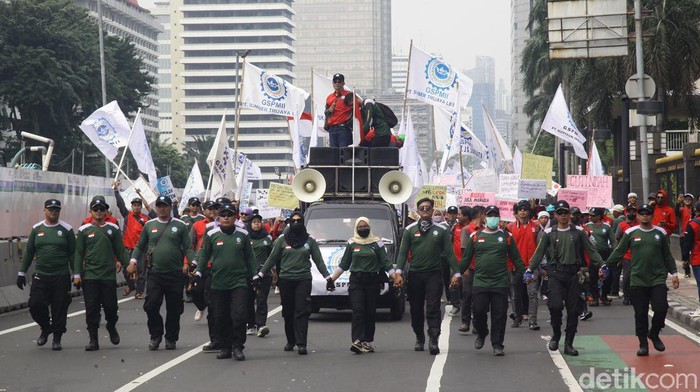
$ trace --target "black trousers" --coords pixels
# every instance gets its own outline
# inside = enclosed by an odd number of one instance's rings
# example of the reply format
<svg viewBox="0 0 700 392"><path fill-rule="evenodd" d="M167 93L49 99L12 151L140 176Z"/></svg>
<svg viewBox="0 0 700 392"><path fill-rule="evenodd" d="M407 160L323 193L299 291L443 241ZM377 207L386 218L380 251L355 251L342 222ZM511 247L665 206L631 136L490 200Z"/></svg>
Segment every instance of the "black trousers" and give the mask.
<svg viewBox="0 0 700 392"><path fill-rule="evenodd" d="M118 320L118 307L116 289L117 289L116 280L83 280L82 283L84 299L86 311L86 320L88 332L96 333L99 327L101 317L100 308L102 307L105 313L106 327L109 329L113 328Z"/></svg>
<svg viewBox="0 0 700 392"><path fill-rule="evenodd" d="M279 278L278 285L280 291L282 310L282 314L285 324L285 332L288 344L302 346L306 346L307 342L309 315L310 317L310 304L311 300L310 296L312 284L311 279L297 280L289 280Z"/></svg>
<svg viewBox="0 0 700 392"><path fill-rule="evenodd" d="M376 326L376 313L377 303L380 291L380 285L378 273L372 273L352 272L350 278L348 292L350 303L352 310L351 337L352 341L373 342Z"/></svg>
<svg viewBox="0 0 700 392"><path fill-rule="evenodd" d="M490 310L491 313L491 343L493 348L498 348L503 349L504 338L507 318L509 289L508 287L499 288L473 287L474 313L474 327L478 336L484 338L489 335L489 331L487 323L487 317Z"/></svg>
<svg viewBox="0 0 700 392"><path fill-rule="evenodd" d="M473 290L473 272L467 277L462 276L461 307L461 319L463 324L469 325L472 319Z"/></svg>
<svg viewBox="0 0 700 392"><path fill-rule="evenodd" d="M622 276L623 294L626 299L630 299L631 295L630 291L631 279L631 263L630 259L622 259L621 263L622 269Z"/></svg>
<svg viewBox="0 0 700 392"><path fill-rule="evenodd" d="M614 266L610 267L609 272L610 270L610 282L611 280L610 293L616 296L619 295L620 287L620 278L622 271L622 261Z"/></svg>
<svg viewBox="0 0 700 392"><path fill-rule="evenodd" d="M528 314L528 302L527 287L523 281L523 274L513 270L510 274L511 280L511 285L513 292L513 312L516 318L522 320L522 316Z"/></svg>
<svg viewBox="0 0 700 392"><path fill-rule="evenodd" d="M445 292L446 302L455 305L454 299L452 297L452 291L449 287L450 285L450 281L452 274L451 268L445 257L440 257L441 263L441 273L443 285ZM459 303L457 301L457 306Z"/></svg>
<svg viewBox="0 0 700 392"><path fill-rule="evenodd" d="M62 334L66 332L67 312L70 304L72 300L70 296L71 286L71 280L70 275L51 275L35 274L33 278L30 290L30 295L28 303L30 313L34 321L40 326L42 333L47 335L51 333Z"/></svg>
<svg viewBox="0 0 700 392"><path fill-rule="evenodd" d="M163 336L165 330L165 337L167 341L175 342L179 339L180 321L180 317L184 310L184 306L182 298L182 293L184 286L183 273L180 271L164 273L149 271L147 279L147 293L143 307L148 319L147 323L150 335L153 339ZM163 323L163 319L160 313L160 309L164 299L166 303L166 311L165 328Z"/></svg>
<svg viewBox="0 0 700 392"><path fill-rule="evenodd" d="M632 286L630 290L631 297L630 298L634 309L635 327L635 334L640 337L645 337L649 335L658 335L661 330L665 325L665 320L669 306L667 300L667 293L668 289L666 284L649 287L644 287ZM651 328L649 328L648 314L649 304L654 314L651 321Z"/></svg>
<svg viewBox="0 0 700 392"><path fill-rule="evenodd" d="M217 335L223 348L231 348L231 347L243 349L246 341L246 324L247 312L246 307L249 295L249 287L236 288L236 289L223 290L211 289L211 306L214 310Z"/></svg>
<svg viewBox="0 0 700 392"><path fill-rule="evenodd" d="M581 291L576 272L564 272L550 267L549 276L549 292L547 304L550 312L551 322L553 330L553 338L558 340L561 336L561 329L563 314L563 309L566 308L567 315L566 322L566 341L572 343L576 333L579 319L579 304Z"/></svg>
<svg viewBox="0 0 700 392"><path fill-rule="evenodd" d="M123 275L130 290L135 290L136 292L143 293L145 288L145 283L146 277L144 263L144 258L142 255L137 261L137 279L135 280L130 279L129 273L127 271L125 266L122 270ZM125 248L130 259L133 249Z"/></svg>
<svg viewBox="0 0 700 392"><path fill-rule="evenodd" d="M417 340L424 341L425 337L424 321L427 321L428 331L429 336L438 336L440 333L441 315L440 300L443 288L442 276L441 269L436 271L420 272L409 271L407 278L407 291L410 304L411 324Z"/></svg>
<svg viewBox="0 0 700 392"><path fill-rule="evenodd" d="M268 309L268 303L267 303L272 281L272 276L265 275L261 279L261 284L259 294L252 288L249 289L249 294L247 304L247 323L248 328L261 327L266 325Z"/></svg>

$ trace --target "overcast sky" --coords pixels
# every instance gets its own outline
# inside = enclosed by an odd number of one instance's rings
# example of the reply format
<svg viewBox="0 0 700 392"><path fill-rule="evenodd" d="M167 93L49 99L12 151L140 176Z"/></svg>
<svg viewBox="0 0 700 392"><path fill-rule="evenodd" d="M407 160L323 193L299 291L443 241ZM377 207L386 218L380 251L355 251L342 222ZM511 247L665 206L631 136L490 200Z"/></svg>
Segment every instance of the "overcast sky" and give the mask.
<svg viewBox="0 0 700 392"><path fill-rule="evenodd" d="M392 0L392 36L394 53L408 55L410 40L414 39L414 45L428 52L441 54L446 62L460 70L473 68L476 56L484 55L496 58L496 87L499 79L503 79L510 91L510 0Z"/></svg>

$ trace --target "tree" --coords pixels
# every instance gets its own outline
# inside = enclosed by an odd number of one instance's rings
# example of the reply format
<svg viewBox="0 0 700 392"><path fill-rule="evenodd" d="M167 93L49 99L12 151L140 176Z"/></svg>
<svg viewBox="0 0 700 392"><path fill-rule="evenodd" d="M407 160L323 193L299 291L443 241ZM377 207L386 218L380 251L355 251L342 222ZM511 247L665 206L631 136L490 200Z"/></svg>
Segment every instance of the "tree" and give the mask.
<svg viewBox="0 0 700 392"><path fill-rule="evenodd" d="M53 163L65 159L74 148L86 151L86 174L102 174L102 157L77 127L80 122L102 104L99 61L98 30L95 23L89 19L87 11L70 0L13 0L0 2L0 105L9 108L6 117L0 124L8 120L14 132L27 131L51 138L56 142L55 154L59 159L52 161L52 169L65 169ZM108 100L117 99L123 110L133 112L140 105L139 101L151 91L153 81L142 69L142 61L136 55L133 45L117 37L105 37L105 59L109 78L107 96Z"/></svg>
<svg viewBox="0 0 700 392"><path fill-rule="evenodd" d="M174 187L181 188L185 186L190 173L191 165L188 165L186 158L176 149L173 143L164 143L154 139L150 139L149 144L153 160L156 166L157 174L159 178L164 176L169 175Z"/></svg>
<svg viewBox="0 0 700 392"><path fill-rule="evenodd" d="M206 160L213 146L215 140L214 136L197 135L193 138L193 142L186 145L185 150L188 164L191 167L196 159L199 165L202 176L205 180L208 179L210 171L209 167L206 163Z"/></svg>

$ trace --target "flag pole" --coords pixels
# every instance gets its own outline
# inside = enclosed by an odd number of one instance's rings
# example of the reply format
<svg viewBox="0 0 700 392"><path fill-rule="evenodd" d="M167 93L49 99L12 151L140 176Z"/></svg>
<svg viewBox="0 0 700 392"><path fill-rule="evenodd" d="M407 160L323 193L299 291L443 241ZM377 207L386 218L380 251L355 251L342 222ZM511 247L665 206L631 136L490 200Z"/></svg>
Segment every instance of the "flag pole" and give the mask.
<svg viewBox="0 0 700 392"><path fill-rule="evenodd" d="M245 55L243 58L243 65L241 75L241 80L238 81L238 89L236 111L235 125L234 136L234 158L235 156L234 165L234 173L235 173L237 162L239 139L240 112L241 112L240 105L241 107L241 99L245 77L246 66L247 62Z"/></svg>
<svg viewBox="0 0 700 392"><path fill-rule="evenodd" d="M466 186L464 178L463 154L462 150L461 139L461 120L459 111L461 110L458 102L457 107L457 112L455 116L455 129L457 136L459 139L458 148L459 146L459 153L460 169L461 173L462 189ZM457 81L456 85L456 89L459 93L459 81ZM453 138L455 135L453 133Z"/></svg>
<svg viewBox="0 0 700 392"><path fill-rule="evenodd" d="M126 155L126 153L129 147L129 144L135 128L136 122L138 119L140 114L141 108L139 107L137 114L133 123L125 146L118 166L117 167L117 171L115 175L114 182L116 182L121 171L121 168Z"/></svg>
<svg viewBox="0 0 700 392"><path fill-rule="evenodd" d="M135 183L131 180L130 179L124 171L119 167L117 165L115 161L106 157L105 158L109 161L107 162L111 162L115 167L118 167L118 169L117 173L119 174L119 173L123 174L125 178L129 181L130 184L135 186L136 187Z"/></svg>
<svg viewBox="0 0 700 392"><path fill-rule="evenodd" d="M402 113L405 116L407 112L407 99L408 83L410 79L410 70L413 42L412 38L410 41L408 63L406 81L404 92L403 102Z"/></svg>
<svg viewBox="0 0 700 392"><path fill-rule="evenodd" d="M540 136L542 131L541 127L538 133L532 149L531 154L534 154L534 151Z"/></svg>

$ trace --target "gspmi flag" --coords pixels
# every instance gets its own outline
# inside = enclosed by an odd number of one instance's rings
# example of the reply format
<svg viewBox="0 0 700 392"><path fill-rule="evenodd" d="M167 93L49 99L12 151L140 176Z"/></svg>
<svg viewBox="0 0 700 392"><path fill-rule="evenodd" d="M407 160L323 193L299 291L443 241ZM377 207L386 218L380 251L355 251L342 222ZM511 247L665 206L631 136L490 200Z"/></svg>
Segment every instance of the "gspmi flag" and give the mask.
<svg viewBox="0 0 700 392"><path fill-rule="evenodd" d="M305 105L305 101L309 94L305 91L286 82L285 80L278 76L245 62L245 67L244 71L245 75L243 82L241 103L242 107L255 109L265 113L295 117L299 117L303 111Z"/></svg>
<svg viewBox="0 0 700 392"><path fill-rule="evenodd" d="M79 127L85 134L106 157L112 160L116 157L119 148L127 145L131 128L128 123L126 118L116 102L118 101L113 101L108 104L98 109L82 122Z"/></svg>

